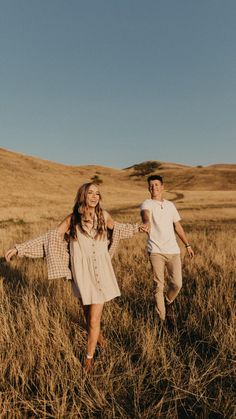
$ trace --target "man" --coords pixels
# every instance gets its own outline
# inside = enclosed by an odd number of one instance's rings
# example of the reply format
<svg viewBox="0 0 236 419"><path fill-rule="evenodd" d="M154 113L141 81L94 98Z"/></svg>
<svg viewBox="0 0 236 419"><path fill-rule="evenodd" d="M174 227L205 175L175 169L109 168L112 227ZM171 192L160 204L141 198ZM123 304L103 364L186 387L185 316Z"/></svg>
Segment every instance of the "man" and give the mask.
<svg viewBox="0 0 236 419"><path fill-rule="evenodd" d="M179 246L177 244L175 232L185 245L188 254L191 258L195 255L188 241L183 228L180 223L180 216L174 204L170 201L166 200L162 197L164 189L163 180L161 176L157 175L148 176L148 188L152 199L146 199L141 206L141 215L143 223L149 226L149 230L147 247L154 276L154 280L156 284L155 296L157 312L161 320L165 320L166 316L173 324L173 313L171 304L177 296L182 286L182 271ZM166 266L169 276L165 298L164 295L164 287L165 283L164 278L165 268Z"/></svg>

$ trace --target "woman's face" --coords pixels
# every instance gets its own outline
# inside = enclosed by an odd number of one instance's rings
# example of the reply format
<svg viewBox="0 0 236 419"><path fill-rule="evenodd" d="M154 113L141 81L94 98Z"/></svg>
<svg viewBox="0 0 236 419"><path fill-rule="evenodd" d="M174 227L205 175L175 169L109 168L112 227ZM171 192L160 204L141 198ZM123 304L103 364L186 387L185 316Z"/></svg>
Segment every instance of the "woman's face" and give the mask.
<svg viewBox="0 0 236 419"><path fill-rule="evenodd" d="M86 199L86 204L90 207L95 208L99 202L100 198L100 194L98 189L96 185L90 185L90 187L89 187Z"/></svg>

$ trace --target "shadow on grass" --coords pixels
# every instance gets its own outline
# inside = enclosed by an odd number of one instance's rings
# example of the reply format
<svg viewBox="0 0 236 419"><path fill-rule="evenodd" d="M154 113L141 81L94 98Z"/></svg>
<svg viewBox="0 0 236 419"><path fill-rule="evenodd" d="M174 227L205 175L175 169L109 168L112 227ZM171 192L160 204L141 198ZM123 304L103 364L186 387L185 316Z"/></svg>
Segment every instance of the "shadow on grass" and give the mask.
<svg viewBox="0 0 236 419"><path fill-rule="evenodd" d="M27 288L28 288L28 282L22 270L12 266L10 263L6 262L5 258L1 257L0 260L0 276L3 277L4 281L4 285L6 289L9 296L14 295L19 292L20 293Z"/></svg>

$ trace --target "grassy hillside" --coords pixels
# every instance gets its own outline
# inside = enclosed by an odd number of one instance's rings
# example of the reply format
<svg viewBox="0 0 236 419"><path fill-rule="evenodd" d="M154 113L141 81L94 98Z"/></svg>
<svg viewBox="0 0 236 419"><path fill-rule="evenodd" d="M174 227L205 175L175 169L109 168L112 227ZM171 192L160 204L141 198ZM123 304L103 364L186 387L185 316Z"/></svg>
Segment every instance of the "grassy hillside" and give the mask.
<svg viewBox="0 0 236 419"><path fill-rule="evenodd" d="M173 190L205 190L210 191L223 190L236 190L236 164L219 164L207 166L206 167L200 166L193 167L181 165L173 163L166 163L160 162L157 169L151 174L160 174L165 180L166 188ZM132 167L125 169L129 176L142 180L142 176L134 176L137 171L133 165Z"/></svg>
<svg viewBox="0 0 236 419"><path fill-rule="evenodd" d="M96 166L71 167L49 162L0 149L1 185L0 218L0 306L1 320L0 337L1 345L0 358L0 417L16 419L26 418L89 419L93 418L116 419L186 419L234 419L236 414L233 381L235 346L235 303L233 297L235 282L235 224L236 190L226 190L225 176L235 177L235 167L222 166L203 168L192 168L170 163L161 163L158 172L165 174L168 191L165 197L174 200L183 218L183 224L195 251L195 259L189 260L181 244L183 267L183 287L174 305L177 321L172 331L159 323L154 307L152 274L145 249L146 236L141 234L121 243L113 261L122 296L106 304L103 317L103 331L109 343L107 352L96 351L94 375L87 378L82 367L87 338L82 309L72 294L70 282L59 280L48 282L44 260L13 259L9 264L3 260L4 251L15 243L33 237L48 229L70 211L77 187L96 174L103 180L101 187L104 197L104 204L118 220L134 221L139 218L138 204L148 195L145 180L132 176L134 168L122 170ZM216 179L210 191L209 181L203 183L207 172ZM197 176L202 179L202 191L194 181Z"/></svg>
<svg viewBox="0 0 236 419"><path fill-rule="evenodd" d="M0 167L1 171L0 184L1 195L0 208L0 220L22 220L26 222L52 220L52 223L62 218L70 212L77 189L82 183L90 181L92 177L96 175L103 181L100 187L103 197L103 207L112 212L125 214L131 210L136 219L139 215L139 206L142 201L149 196L147 189L146 176L136 176L136 172L133 167L121 170L112 168L92 165L84 166L68 166L8 151L0 148ZM178 209L182 210L184 216L193 217L192 208L200 210L194 215L194 219L203 217L208 219L212 216L218 218L233 218L236 200L236 165L217 165L206 167L194 167L186 166L175 163L166 163L160 162L155 172L164 176L166 189L165 198L175 201ZM208 210L210 204L212 209L211 216Z"/></svg>
<svg viewBox="0 0 236 419"><path fill-rule="evenodd" d="M19 217L29 221L36 219L39 213L45 217L61 217L67 214L71 210L76 192L78 188L82 183L90 181L93 176L97 175L103 182L100 187L103 197L103 206L109 209L116 208L120 205L129 206L136 205L142 201L145 189L145 185L136 185L134 181L128 177L124 171L111 168L92 165L75 167L54 163L47 161L0 149L0 167L1 171L0 186L1 193L0 216L2 219ZM31 210L30 220L29 218L29 206Z"/></svg>

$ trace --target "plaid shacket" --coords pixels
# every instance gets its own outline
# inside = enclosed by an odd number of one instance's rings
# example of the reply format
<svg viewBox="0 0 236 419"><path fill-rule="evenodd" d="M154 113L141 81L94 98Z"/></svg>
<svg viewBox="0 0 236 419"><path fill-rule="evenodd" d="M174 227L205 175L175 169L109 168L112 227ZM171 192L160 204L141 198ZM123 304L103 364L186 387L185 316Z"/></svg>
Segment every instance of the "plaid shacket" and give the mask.
<svg viewBox="0 0 236 419"><path fill-rule="evenodd" d="M72 277L71 271L69 267L70 263L70 258L68 248L68 243L60 232L56 229L51 230L44 234L21 244L16 244L15 247L17 249L19 257L42 258L46 259L48 274L48 279L66 278L71 281ZM121 239L131 238L135 234L138 232L138 224L121 223L115 222L113 231L109 247L109 253L112 258Z"/></svg>

